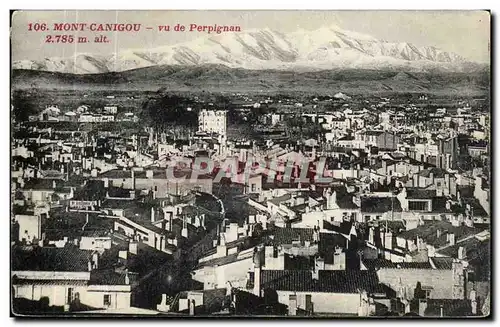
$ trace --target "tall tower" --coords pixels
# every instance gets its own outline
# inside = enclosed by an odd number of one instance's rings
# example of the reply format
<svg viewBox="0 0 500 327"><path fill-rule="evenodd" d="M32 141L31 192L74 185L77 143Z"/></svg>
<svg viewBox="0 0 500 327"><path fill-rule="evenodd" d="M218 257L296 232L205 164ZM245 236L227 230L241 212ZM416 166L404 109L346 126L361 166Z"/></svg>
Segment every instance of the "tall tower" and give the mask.
<svg viewBox="0 0 500 327"><path fill-rule="evenodd" d="M204 109L199 112L198 121L199 131L210 133L217 133L225 139L227 132L227 115L226 111L222 110L208 110Z"/></svg>

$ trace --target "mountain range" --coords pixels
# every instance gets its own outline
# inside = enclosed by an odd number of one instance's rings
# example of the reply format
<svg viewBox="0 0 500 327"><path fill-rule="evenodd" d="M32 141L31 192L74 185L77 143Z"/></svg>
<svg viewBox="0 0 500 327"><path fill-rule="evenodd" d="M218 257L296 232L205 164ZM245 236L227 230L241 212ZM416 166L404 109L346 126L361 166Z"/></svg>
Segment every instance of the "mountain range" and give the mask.
<svg viewBox="0 0 500 327"><path fill-rule="evenodd" d="M313 71L335 69L345 69L403 70L409 72L439 71L448 72L467 72L479 70L486 65L470 62L454 53L444 51L432 46L419 47L407 42L389 42L367 35L345 30L334 25L312 31L300 30L286 34L269 29L253 30L236 33L226 33L204 37L178 44L148 49L126 50L110 55L79 53L69 58L47 58L43 60L28 60L14 61L11 68L78 74L90 74L126 71L146 67L171 65L190 66L200 66L210 64L222 65L232 68L240 68L254 70Z"/></svg>

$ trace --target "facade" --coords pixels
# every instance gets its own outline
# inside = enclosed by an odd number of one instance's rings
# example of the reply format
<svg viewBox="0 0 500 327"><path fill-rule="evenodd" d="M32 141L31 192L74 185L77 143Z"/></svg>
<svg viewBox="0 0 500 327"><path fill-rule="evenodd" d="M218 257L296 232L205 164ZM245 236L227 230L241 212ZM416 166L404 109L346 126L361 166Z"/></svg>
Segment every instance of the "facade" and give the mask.
<svg viewBox="0 0 500 327"><path fill-rule="evenodd" d="M227 115L226 111L220 110L208 110L204 109L199 112L198 119L198 130L203 132L210 133L216 133L225 138L227 134Z"/></svg>

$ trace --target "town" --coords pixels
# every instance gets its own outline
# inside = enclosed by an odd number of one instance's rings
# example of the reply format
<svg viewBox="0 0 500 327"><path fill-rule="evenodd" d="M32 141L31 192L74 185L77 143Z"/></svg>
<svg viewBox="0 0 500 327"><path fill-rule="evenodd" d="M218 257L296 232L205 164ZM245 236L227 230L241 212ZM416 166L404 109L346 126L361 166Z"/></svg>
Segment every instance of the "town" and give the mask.
<svg viewBox="0 0 500 327"><path fill-rule="evenodd" d="M13 310L16 314L94 314L182 316L294 316L369 317L406 316L439 317L489 316L491 299L490 184L491 163L489 98L478 96L447 96L431 93L352 94L335 89L329 94L276 93L190 93L65 90L38 99L34 91L15 92L12 104L11 215L11 278Z"/></svg>

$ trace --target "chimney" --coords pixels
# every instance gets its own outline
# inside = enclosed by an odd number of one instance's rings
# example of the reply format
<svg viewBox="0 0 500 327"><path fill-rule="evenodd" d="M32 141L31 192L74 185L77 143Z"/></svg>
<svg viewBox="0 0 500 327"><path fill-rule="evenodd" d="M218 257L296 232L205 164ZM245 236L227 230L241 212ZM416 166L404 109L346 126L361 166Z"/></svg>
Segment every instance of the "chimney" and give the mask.
<svg viewBox="0 0 500 327"><path fill-rule="evenodd" d="M441 237L441 230L439 229L436 230L436 235L438 239Z"/></svg>
<svg viewBox="0 0 500 327"><path fill-rule="evenodd" d="M435 247L431 245L429 245L427 246L428 252L428 257L433 258L431 257L435 257Z"/></svg>
<svg viewBox="0 0 500 327"><path fill-rule="evenodd" d="M471 313L474 315L478 314L477 313L477 294L475 290L471 290L469 297L471 301Z"/></svg>
<svg viewBox="0 0 500 327"><path fill-rule="evenodd" d="M289 301L288 312L289 316L294 316L296 315L297 305L297 295L291 295Z"/></svg>
<svg viewBox="0 0 500 327"><path fill-rule="evenodd" d="M254 283L253 294L257 296L260 296L261 282L261 267L259 266L255 266L254 269Z"/></svg>
<svg viewBox="0 0 500 327"><path fill-rule="evenodd" d="M466 249L464 247L460 246L458 249L458 259L460 260L464 260L466 256Z"/></svg>
<svg viewBox="0 0 500 327"><path fill-rule="evenodd" d="M450 246L455 245L455 234L453 233L448 234L449 236L449 240Z"/></svg>
<svg viewBox="0 0 500 327"><path fill-rule="evenodd" d="M262 263L261 256L261 251L257 248L255 248L253 257L254 273L254 283L253 294L260 297L261 295L261 267Z"/></svg>
<svg viewBox="0 0 500 327"><path fill-rule="evenodd" d="M370 227L369 230L369 243L374 244L374 227Z"/></svg>
<svg viewBox="0 0 500 327"><path fill-rule="evenodd" d="M425 316L425 311L427 308L427 301L424 299L419 299L419 316Z"/></svg>
<svg viewBox="0 0 500 327"><path fill-rule="evenodd" d="M320 232L319 227L315 226L314 225L313 232L313 243L315 243L319 242L319 237L320 239L319 234L320 236L319 230Z"/></svg>
<svg viewBox="0 0 500 327"><path fill-rule="evenodd" d="M132 185L132 189L134 189L134 191L136 187L135 172L132 168L131 173Z"/></svg>
<svg viewBox="0 0 500 327"><path fill-rule="evenodd" d="M392 248L392 241L393 243L392 237L392 233L390 232L385 232L384 235L384 240L385 248L391 250Z"/></svg>
<svg viewBox="0 0 500 327"><path fill-rule="evenodd" d="M155 211L154 207L151 207L151 223L154 223L155 221Z"/></svg>
<svg viewBox="0 0 500 327"><path fill-rule="evenodd" d="M128 285L130 284L130 280L128 272L128 269L126 269L125 274L125 284Z"/></svg>
<svg viewBox="0 0 500 327"><path fill-rule="evenodd" d="M316 257L315 260L316 261L315 266L315 270L317 271L326 269L325 268L325 263L324 259L320 257Z"/></svg>
<svg viewBox="0 0 500 327"><path fill-rule="evenodd" d="M319 279L319 271L318 269L314 269L311 271L312 275L312 280L314 281L318 281Z"/></svg>
<svg viewBox="0 0 500 327"><path fill-rule="evenodd" d="M92 264L91 260L88 260L88 271L91 272L92 270Z"/></svg>
<svg viewBox="0 0 500 327"><path fill-rule="evenodd" d="M57 185L56 186L56 182L57 181L53 180L52 185L53 189L56 189Z"/></svg>
<svg viewBox="0 0 500 327"><path fill-rule="evenodd" d="M196 304L194 299L190 299L192 300L188 300L189 306L189 315L192 316L195 314L195 306Z"/></svg>
<svg viewBox="0 0 500 327"><path fill-rule="evenodd" d="M130 241L129 244L129 251L132 255L133 254L137 255L138 251L138 246L137 242L133 241Z"/></svg>
<svg viewBox="0 0 500 327"><path fill-rule="evenodd" d="M98 262L99 256L97 252L94 252L92 256L92 269L98 269Z"/></svg>

